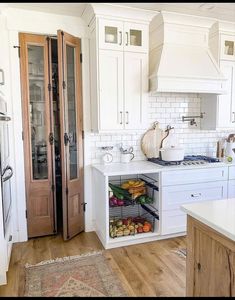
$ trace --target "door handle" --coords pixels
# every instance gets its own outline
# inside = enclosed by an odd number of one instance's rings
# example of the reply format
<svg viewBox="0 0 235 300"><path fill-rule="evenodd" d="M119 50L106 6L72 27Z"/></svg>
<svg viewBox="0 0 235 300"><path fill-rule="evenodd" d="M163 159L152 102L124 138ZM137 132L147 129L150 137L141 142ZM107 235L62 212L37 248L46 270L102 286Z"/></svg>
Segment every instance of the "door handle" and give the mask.
<svg viewBox="0 0 235 300"><path fill-rule="evenodd" d="M233 116L233 120L232 123L235 123L235 112L232 112Z"/></svg>
<svg viewBox="0 0 235 300"><path fill-rule="evenodd" d="M126 124L129 124L129 113L130 112L126 111Z"/></svg>
<svg viewBox="0 0 235 300"><path fill-rule="evenodd" d="M126 32L126 46L128 46L128 32Z"/></svg>
<svg viewBox="0 0 235 300"><path fill-rule="evenodd" d="M122 45L122 31L119 31L120 39L119 45Z"/></svg>
<svg viewBox="0 0 235 300"><path fill-rule="evenodd" d="M120 121L121 119L120 124L122 125L123 124L122 115L123 114L121 110L120 113Z"/></svg>
<svg viewBox="0 0 235 300"><path fill-rule="evenodd" d="M196 198L201 196L201 193L197 193L199 194L191 194L191 198L192 197Z"/></svg>
<svg viewBox="0 0 235 300"><path fill-rule="evenodd" d="M4 168L2 175L2 181L5 182L10 179L13 175L13 170L11 166L6 166L8 167ZM10 175L9 173L5 178L4 176L7 171L10 171Z"/></svg>
<svg viewBox="0 0 235 300"><path fill-rule="evenodd" d="M3 69L0 69L0 71L2 74L2 82L1 80L0 85L4 85L5 83L5 78Z"/></svg>

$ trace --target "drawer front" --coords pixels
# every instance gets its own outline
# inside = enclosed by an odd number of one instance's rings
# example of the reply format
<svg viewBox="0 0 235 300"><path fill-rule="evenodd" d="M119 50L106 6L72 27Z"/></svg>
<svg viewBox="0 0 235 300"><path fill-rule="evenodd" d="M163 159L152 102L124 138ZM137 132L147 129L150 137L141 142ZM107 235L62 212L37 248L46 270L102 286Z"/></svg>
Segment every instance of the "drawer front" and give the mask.
<svg viewBox="0 0 235 300"><path fill-rule="evenodd" d="M162 222L161 233L162 235L167 234L171 234L175 233L184 232L186 231L187 219L187 215L179 209L171 211L164 211L162 214Z"/></svg>
<svg viewBox="0 0 235 300"><path fill-rule="evenodd" d="M235 179L235 166L230 166L229 169L229 179Z"/></svg>
<svg viewBox="0 0 235 300"><path fill-rule="evenodd" d="M168 186L162 188L162 210L168 210L179 209L182 204L195 202L199 201L214 200L220 199L227 198L227 181L219 181L217 182L210 182L202 184L192 184L186 185Z"/></svg>
<svg viewBox="0 0 235 300"><path fill-rule="evenodd" d="M228 178L228 168L226 167L212 167L214 168L195 169L170 171L162 172L161 182L162 186L180 184L207 182L225 180L229 179Z"/></svg>
<svg viewBox="0 0 235 300"><path fill-rule="evenodd" d="M234 198L235 196L235 180L232 180L228 181L228 198Z"/></svg>

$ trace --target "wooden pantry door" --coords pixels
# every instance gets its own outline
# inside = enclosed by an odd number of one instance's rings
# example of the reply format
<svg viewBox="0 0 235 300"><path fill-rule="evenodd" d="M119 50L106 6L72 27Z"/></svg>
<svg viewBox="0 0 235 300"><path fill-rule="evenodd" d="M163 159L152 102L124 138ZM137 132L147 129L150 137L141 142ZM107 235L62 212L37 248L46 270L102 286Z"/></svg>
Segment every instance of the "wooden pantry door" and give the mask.
<svg viewBox="0 0 235 300"><path fill-rule="evenodd" d="M81 64L80 60L81 48L81 40L63 31L59 30L58 33L58 56L59 78L60 112L61 134L61 159L62 181L63 220L63 232L64 240L67 240L84 230L84 212L85 208L83 186L84 182L83 177L83 141L82 134L83 130L82 125L82 94L81 71Z"/></svg>
<svg viewBox="0 0 235 300"><path fill-rule="evenodd" d="M53 121L51 117L49 82L49 57L50 48L48 36L22 33L19 34L20 48L20 62L21 80L22 102L23 128L23 137L25 169L27 216L28 237L33 237L42 236L56 233L55 199L54 178L54 171L52 163L54 160L54 150L50 139L50 135L53 130Z"/></svg>

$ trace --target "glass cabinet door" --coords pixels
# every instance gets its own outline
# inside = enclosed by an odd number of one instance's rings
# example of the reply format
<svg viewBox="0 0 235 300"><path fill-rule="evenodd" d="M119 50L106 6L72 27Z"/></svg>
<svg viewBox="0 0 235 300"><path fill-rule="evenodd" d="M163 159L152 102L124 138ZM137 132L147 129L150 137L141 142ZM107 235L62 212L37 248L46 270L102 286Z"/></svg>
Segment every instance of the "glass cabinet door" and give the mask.
<svg viewBox="0 0 235 300"><path fill-rule="evenodd" d="M128 51L139 52L148 52L148 26L144 24L140 24L125 22L124 25L124 49Z"/></svg>
<svg viewBox="0 0 235 300"><path fill-rule="evenodd" d="M122 50L123 50L124 39L123 32L123 22L110 20L106 19L100 19L99 22L99 48L103 49Z"/></svg>
<svg viewBox="0 0 235 300"><path fill-rule="evenodd" d="M221 38L221 59L232 60L234 60L235 62L235 36L222 35Z"/></svg>

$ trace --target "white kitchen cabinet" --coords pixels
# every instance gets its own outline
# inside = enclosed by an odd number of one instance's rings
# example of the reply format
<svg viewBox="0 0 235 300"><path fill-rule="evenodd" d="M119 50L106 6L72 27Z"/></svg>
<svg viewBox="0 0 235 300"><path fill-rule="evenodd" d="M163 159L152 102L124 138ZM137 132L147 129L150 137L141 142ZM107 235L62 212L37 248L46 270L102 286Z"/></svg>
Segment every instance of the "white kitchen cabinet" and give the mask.
<svg viewBox="0 0 235 300"><path fill-rule="evenodd" d="M90 54L91 70L90 74L91 84L91 129L95 132L106 132L139 130L147 128L147 107L148 85L148 23L144 22L136 23L123 20L100 18L95 19L91 26Z"/></svg>
<svg viewBox="0 0 235 300"><path fill-rule="evenodd" d="M235 198L235 180L229 180L228 183L228 198Z"/></svg>
<svg viewBox="0 0 235 300"><path fill-rule="evenodd" d="M124 55L124 106L123 110L124 120L124 129L136 129L144 127L146 124L147 115L146 117L147 110L146 105L147 105L148 87L148 81L145 79L148 78L148 58L146 54L141 53L137 53L125 52Z"/></svg>
<svg viewBox="0 0 235 300"><path fill-rule="evenodd" d="M186 232L186 215L180 208L182 204L197 202L228 198L228 167L215 167L213 168L204 168L180 170L162 172L159 188L161 192L161 234L164 235L182 232Z"/></svg>
<svg viewBox="0 0 235 300"><path fill-rule="evenodd" d="M220 55L221 59L230 60L235 61L235 35L221 34L221 40L220 51Z"/></svg>
<svg viewBox="0 0 235 300"><path fill-rule="evenodd" d="M226 128L226 129L235 127L235 23L220 22L216 22L212 27L210 31L209 40L209 44L211 51L219 65L222 72L227 80L225 83L225 89L228 93L221 95L202 95L201 106L201 112L205 113L204 117L201 121L201 129L209 130L213 130Z"/></svg>
<svg viewBox="0 0 235 300"><path fill-rule="evenodd" d="M99 83L100 81L99 90L99 119L100 127L104 130L109 130L122 129L124 125L123 96L123 84L124 86L123 77L123 53L119 51L99 50Z"/></svg>
<svg viewBox="0 0 235 300"><path fill-rule="evenodd" d="M141 53L124 53L120 51L100 50L99 53L99 122L101 130L112 130L135 129L141 128L145 124L146 120L147 87L147 83L146 79L148 75L148 64L146 55Z"/></svg>
<svg viewBox="0 0 235 300"><path fill-rule="evenodd" d="M100 18L98 22L99 30L98 34L99 38L99 49L122 50L134 52L141 52L148 53L148 25L144 24L140 24L132 22L113 20L112 19Z"/></svg>

